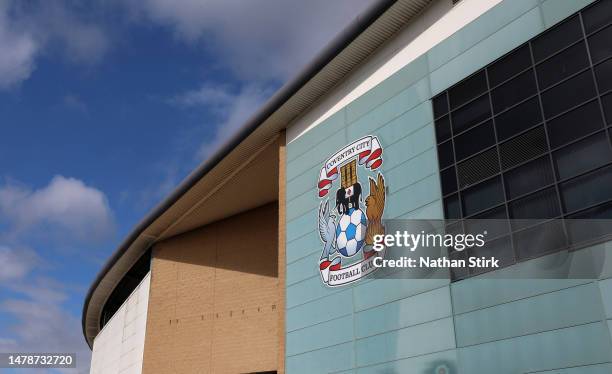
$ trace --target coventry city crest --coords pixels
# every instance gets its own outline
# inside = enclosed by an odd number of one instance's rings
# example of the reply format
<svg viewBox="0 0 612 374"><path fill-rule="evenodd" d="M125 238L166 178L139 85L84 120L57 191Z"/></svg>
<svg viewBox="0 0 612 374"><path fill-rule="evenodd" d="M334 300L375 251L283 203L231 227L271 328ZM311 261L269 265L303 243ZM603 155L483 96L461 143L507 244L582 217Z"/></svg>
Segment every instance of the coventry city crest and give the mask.
<svg viewBox="0 0 612 374"><path fill-rule="evenodd" d="M320 201L318 220L319 235L323 245L323 249L319 264L322 280L328 286L335 287L354 282L368 275L377 269L372 263L377 256L384 256L384 251L378 252L373 250L374 235L385 234L382 220L385 204L385 181L383 175L376 171L383 163L382 155L383 151L377 136L366 136L344 147L331 156L322 167L318 183L318 194ZM359 176L360 172L364 176L368 175L369 185L368 195L364 198ZM329 193L336 184L335 198Z"/></svg>

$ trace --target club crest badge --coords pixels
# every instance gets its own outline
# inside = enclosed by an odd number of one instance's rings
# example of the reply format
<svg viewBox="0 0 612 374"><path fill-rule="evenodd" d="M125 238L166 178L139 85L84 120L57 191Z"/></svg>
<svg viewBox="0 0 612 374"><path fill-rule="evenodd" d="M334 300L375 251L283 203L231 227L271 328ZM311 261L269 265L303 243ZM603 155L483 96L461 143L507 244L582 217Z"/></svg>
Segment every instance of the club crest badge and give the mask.
<svg viewBox="0 0 612 374"><path fill-rule="evenodd" d="M384 234L384 228L382 221L386 196L384 175L377 171L383 163L383 150L377 137L373 136L366 136L344 147L327 159L320 172L318 183L318 196L320 200L318 219L318 229L323 248L319 263L322 281L328 286L333 287L349 284L367 276L377 269L372 263L377 256L384 256L384 251L379 252L373 251L373 239L375 235ZM368 191L363 189L360 180L368 181Z"/></svg>

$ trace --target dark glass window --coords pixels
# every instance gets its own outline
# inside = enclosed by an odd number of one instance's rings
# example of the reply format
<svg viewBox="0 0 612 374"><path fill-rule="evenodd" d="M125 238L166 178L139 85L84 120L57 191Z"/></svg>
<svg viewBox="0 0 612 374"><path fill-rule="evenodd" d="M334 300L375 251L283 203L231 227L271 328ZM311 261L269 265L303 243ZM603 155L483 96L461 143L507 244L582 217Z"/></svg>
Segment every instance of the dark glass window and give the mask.
<svg viewBox="0 0 612 374"><path fill-rule="evenodd" d="M546 118L549 118L575 106L595 96L595 89L591 71L586 71L546 91L542 95L543 105Z"/></svg>
<svg viewBox="0 0 612 374"><path fill-rule="evenodd" d="M514 234L514 240L515 246L518 250L518 257L523 260L532 258L561 249L566 245L566 238L561 221L556 220L546 222L540 225L520 231Z"/></svg>
<svg viewBox="0 0 612 374"><path fill-rule="evenodd" d="M482 232L486 230L488 231L487 237L491 238L495 238L510 232L509 224L504 221L508 218L506 208L505 206L499 206L487 211L473 216L469 219L465 221L466 227L466 231L471 232ZM483 220L497 220L499 221L491 225L492 224L483 224Z"/></svg>
<svg viewBox="0 0 612 374"><path fill-rule="evenodd" d="M544 156L533 161L529 162L506 173L505 172L504 178L506 185L506 191L509 200L553 183L555 180L550 160L548 156Z"/></svg>
<svg viewBox="0 0 612 374"><path fill-rule="evenodd" d="M612 58L602 63L595 67L596 77L600 93L603 93L612 90ZM610 44L612 44L612 40L610 40Z"/></svg>
<svg viewBox="0 0 612 374"><path fill-rule="evenodd" d="M591 33L612 22L612 1L608 0L604 0L595 4L587 9L582 13L584 25L586 30L587 34Z"/></svg>
<svg viewBox="0 0 612 374"><path fill-rule="evenodd" d="M450 102L451 110L478 96L487 90L487 86L485 72L483 71L478 73L458 84L456 86L449 90Z"/></svg>
<svg viewBox="0 0 612 374"><path fill-rule="evenodd" d="M572 177L608 163L612 161L612 149L605 133L599 133L565 147L553 153L553 158L555 162L556 171L559 179L566 179Z"/></svg>
<svg viewBox="0 0 612 374"><path fill-rule="evenodd" d="M484 95L474 101L458 109L451 114L453 133L456 134L465 130L472 126L485 120L491 116L489 99L488 95Z"/></svg>
<svg viewBox="0 0 612 374"><path fill-rule="evenodd" d="M450 138L451 136L450 121L448 116L445 116L435 121L436 135L439 143Z"/></svg>
<svg viewBox="0 0 612 374"><path fill-rule="evenodd" d="M551 147L555 148L576 139L593 132L603 127L600 108L597 101L593 101L569 112L548 122L548 131Z"/></svg>
<svg viewBox="0 0 612 374"><path fill-rule="evenodd" d="M509 203L510 217L516 219L527 220L545 218L553 218L559 216L561 212L560 209L556 189L553 187L532 194Z"/></svg>
<svg viewBox="0 0 612 374"><path fill-rule="evenodd" d="M443 195L449 194L457 190L457 186L455 169L456 168L452 167L441 172L441 176L442 188Z"/></svg>
<svg viewBox="0 0 612 374"><path fill-rule="evenodd" d="M612 198L612 188L608 188L612 185L612 165L561 184L561 192L566 212L572 212L589 207L596 204L608 201Z"/></svg>
<svg viewBox="0 0 612 374"><path fill-rule="evenodd" d="M588 39L589 46L593 63L596 63L612 55L612 43L609 41L612 40L612 25L592 35Z"/></svg>
<svg viewBox="0 0 612 374"><path fill-rule="evenodd" d="M438 118L448 112L448 107L447 94L442 94L444 95L440 95L433 99L434 117Z"/></svg>
<svg viewBox="0 0 612 374"><path fill-rule="evenodd" d="M459 199L457 193L446 198L444 201L445 216L449 219L456 219L461 218Z"/></svg>
<svg viewBox="0 0 612 374"><path fill-rule="evenodd" d="M455 154L458 161L468 157L494 144L495 144L495 138L492 121L487 121L487 122L465 132L458 136L454 139L455 149Z"/></svg>
<svg viewBox="0 0 612 374"><path fill-rule="evenodd" d="M433 100L445 218L456 219L456 229L469 229L485 220L513 218L488 236L489 246L479 251L451 252L450 257L457 258L489 253L502 258L503 266L564 249L573 249L612 238L612 225L592 225L583 218L612 219L612 128L604 126L612 123L612 0L599 0L502 57L437 96ZM458 280L486 270L459 269L451 272L452 280Z"/></svg>
<svg viewBox="0 0 612 374"><path fill-rule="evenodd" d="M528 97L536 93L536 86L535 77L533 71L530 70L523 73L514 79L500 86L492 91L492 100L494 111L498 113Z"/></svg>
<svg viewBox="0 0 612 374"><path fill-rule="evenodd" d="M467 189L462 192L463 208L464 216L468 216L499 204L504 201L502 185L500 177L496 177Z"/></svg>
<svg viewBox="0 0 612 374"><path fill-rule="evenodd" d="M537 220L554 218L561 215L561 211L555 186L532 194L509 203L509 208L510 218L514 219L512 226L513 230L520 229L534 224Z"/></svg>
<svg viewBox="0 0 612 374"><path fill-rule="evenodd" d="M505 206L501 206L500 207L494 208L485 212L472 216L471 218L475 220L488 219L493 219L498 220L505 219L507 218ZM470 220L466 220L466 224L469 224Z"/></svg>
<svg viewBox="0 0 612 374"><path fill-rule="evenodd" d="M512 52L508 55L503 57L487 68L490 86L494 87L503 82L522 71L531 66L532 64L530 53L528 45L525 45Z"/></svg>
<svg viewBox="0 0 612 374"><path fill-rule="evenodd" d="M607 124L612 124L612 93L602 97L602 106L603 106Z"/></svg>
<svg viewBox="0 0 612 374"><path fill-rule="evenodd" d="M589 66L588 56L584 42L580 42L538 65L536 69L540 88L543 89Z"/></svg>
<svg viewBox="0 0 612 374"><path fill-rule="evenodd" d="M484 257L489 258L493 256L499 261L498 266L504 267L515 263L515 257L509 235L508 236L494 240L488 241L481 247L473 247L468 250L470 256L479 257ZM485 268L481 267L479 268L471 268L469 269L472 275L480 274L492 270L496 270L493 268Z"/></svg>
<svg viewBox="0 0 612 374"><path fill-rule="evenodd" d="M438 153L439 165L440 169L442 169L453 164L454 163L453 146L452 141L449 140L443 143L438 146Z"/></svg>
<svg viewBox="0 0 612 374"><path fill-rule="evenodd" d="M533 54L536 62L540 61L583 37L582 30L579 18L576 16L566 21L565 21L546 32L532 41Z"/></svg>
<svg viewBox="0 0 612 374"><path fill-rule="evenodd" d="M612 202L599 205L593 208L587 209L577 213L568 216L569 219L597 219L595 220L604 219L612 219ZM576 227L580 227L580 225L576 225Z"/></svg>
<svg viewBox="0 0 612 374"><path fill-rule="evenodd" d="M612 201L568 216L566 221L567 231L572 243L578 243L586 241L591 241L595 240L600 241L602 237L610 238L610 232L609 228L610 224L608 220L612 219ZM581 220L589 220L587 221L579 221Z"/></svg>
<svg viewBox="0 0 612 374"><path fill-rule="evenodd" d="M101 313L100 328L102 328L106 325L144 278L150 270L151 258L151 248L143 254L122 278L109 296L104 305Z"/></svg>
<svg viewBox="0 0 612 374"><path fill-rule="evenodd" d="M541 122L542 120L541 110L538 98L535 97L507 111L496 117L495 124L498 138L500 141L508 138Z"/></svg>

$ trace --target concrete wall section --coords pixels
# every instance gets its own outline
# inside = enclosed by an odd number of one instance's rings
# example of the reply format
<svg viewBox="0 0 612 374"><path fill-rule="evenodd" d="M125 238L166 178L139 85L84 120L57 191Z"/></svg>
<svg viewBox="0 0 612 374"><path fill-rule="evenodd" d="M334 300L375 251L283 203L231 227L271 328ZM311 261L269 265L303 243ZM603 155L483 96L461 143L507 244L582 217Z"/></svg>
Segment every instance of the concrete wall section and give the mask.
<svg viewBox="0 0 612 374"><path fill-rule="evenodd" d="M119 309L94 340L90 373L95 374L140 374L142 370L143 356L149 296L150 282L150 272Z"/></svg>

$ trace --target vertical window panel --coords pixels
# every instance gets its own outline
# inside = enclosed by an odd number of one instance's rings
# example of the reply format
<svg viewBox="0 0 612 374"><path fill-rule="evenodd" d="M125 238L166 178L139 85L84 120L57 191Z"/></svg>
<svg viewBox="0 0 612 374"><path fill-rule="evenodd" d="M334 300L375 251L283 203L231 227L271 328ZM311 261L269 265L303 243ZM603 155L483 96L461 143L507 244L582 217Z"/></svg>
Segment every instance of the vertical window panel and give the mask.
<svg viewBox="0 0 612 374"><path fill-rule="evenodd" d="M612 90L612 58L600 64L595 67L596 81L597 79L598 86L600 93L603 93ZM612 40L610 42L612 45Z"/></svg>
<svg viewBox="0 0 612 374"><path fill-rule="evenodd" d="M450 122L449 116L445 116L441 118L440 118L435 121L435 128L436 132L437 142L440 143L450 138L451 137L451 133Z"/></svg>
<svg viewBox="0 0 612 374"><path fill-rule="evenodd" d="M549 221L535 227L526 229L518 232L514 234L514 242L520 259L525 260L543 255L563 248L567 242L561 221Z"/></svg>
<svg viewBox="0 0 612 374"><path fill-rule="evenodd" d="M442 169L453 164L454 160L453 145L451 140L444 142L438 146L438 157L439 165L440 169Z"/></svg>
<svg viewBox="0 0 612 374"><path fill-rule="evenodd" d="M529 46L526 44L507 55L501 58L490 66L487 69L489 77L489 82L492 87L496 86L531 66L532 62L530 53Z"/></svg>
<svg viewBox="0 0 612 374"><path fill-rule="evenodd" d="M591 71L586 71L546 91L542 95L542 99L546 118L549 118L588 100L589 99L595 97L595 88Z"/></svg>
<svg viewBox="0 0 612 374"><path fill-rule="evenodd" d="M553 187L532 194L509 203L509 210L510 218L517 220L529 220L529 221L513 222L513 228L519 228L516 226L524 226L531 222L530 221L536 219L546 219L558 217L561 213L556 189Z"/></svg>
<svg viewBox="0 0 612 374"><path fill-rule="evenodd" d="M445 217L448 219L457 219L461 218L460 205L458 195L454 194L444 199L444 203Z"/></svg>
<svg viewBox="0 0 612 374"><path fill-rule="evenodd" d="M458 161L462 160L494 144L495 144L495 136L492 124L492 121L488 121L480 125L463 133L455 138L454 142L455 146L455 154Z"/></svg>
<svg viewBox="0 0 612 374"><path fill-rule="evenodd" d="M530 70L523 73L517 77L502 85L492 91L492 98L493 108L496 114L500 112L536 93L536 83L534 74L532 70Z"/></svg>
<svg viewBox="0 0 612 374"><path fill-rule="evenodd" d="M538 97L535 97L503 113L495 118L495 125L499 141L504 140L525 130L541 122L542 120L541 109Z"/></svg>
<svg viewBox="0 0 612 374"><path fill-rule="evenodd" d="M612 43L609 41L612 40L612 26L610 26L594 34L588 38L588 42L592 59L594 64L612 55Z"/></svg>
<svg viewBox="0 0 612 374"><path fill-rule="evenodd" d="M544 89L553 84L589 66L588 54L584 42L580 42L538 65L536 69L540 89Z"/></svg>
<svg viewBox="0 0 612 374"><path fill-rule="evenodd" d="M604 112L606 119L606 123L608 124L612 124L612 93L602 97L602 107L603 105Z"/></svg>
<svg viewBox="0 0 612 374"><path fill-rule="evenodd" d="M455 167L451 167L442 171L441 174L442 191L443 195L447 195L457 190L457 183L456 178Z"/></svg>
<svg viewBox="0 0 612 374"><path fill-rule="evenodd" d="M471 77L465 80L449 90L450 106L452 110L485 92L487 89L486 76L484 70L475 74Z"/></svg>
<svg viewBox="0 0 612 374"><path fill-rule="evenodd" d="M434 118L438 118L447 113L448 113L448 104L447 95L445 91L443 94L439 95L433 99Z"/></svg>
<svg viewBox="0 0 612 374"><path fill-rule="evenodd" d="M603 127L603 122L601 116L601 112L597 101L593 101L585 105L579 107L561 116L556 118L548 123L548 131L551 147L555 148L593 132Z"/></svg>
<svg viewBox="0 0 612 374"><path fill-rule="evenodd" d="M487 119L491 116L490 105L488 95L484 95L474 101L458 109L451 114L452 120L452 129L454 134L457 134Z"/></svg>
<svg viewBox="0 0 612 374"><path fill-rule="evenodd" d="M612 22L612 1L608 0L602 0L587 9L583 12L583 20L586 32L589 34Z"/></svg>
<svg viewBox="0 0 612 374"><path fill-rule="evenodd" d="M611 162L612 160L612 150L605 132L594 135L565 147L553 153L553 159L555 164L557 175L559 179L566 179L588 171Z"/></svg>
<svg viewBox="0 0 612 374"><path fill-rule="evenodd" d="M508 199L512 199L553 183L555 182L554 176L551 163L549 156L544 156L512 170L504 174L504 178Z"/></svg>
<svg viewBox="0 0 612 374"><path fill-rule="evenodd" d="M606 188L612 185L612 166L607 167L577 178L571 180L560 185L563 202L566 212L572 212L592 206L612 199L612 188Z"/></svg>
<svg viewBox="0 0 612 374"><path fill-rule="evenodd" d="M575 16L555 26L532 41L533 52L535 61L538 62L560 50L581 39L583 35L582 30L578 16Z"/></svg>
<svg viewBox="0 0 612 374"><path fill-rule="evenodd" d="M503 190L500 177L496 177L467 189L462 192L463 208L464 216L468 216L498 205L503 202L504 198L503 194Z"/></svg>
<svg viewBox="0 0 612 374"><path fill-rule="evenodd" d="M465 221L467 232L479 232L488 231L487 238L495 238L503 235L509 233L509 223L506 221L508 217L505 204L474 216ZM491 223L483 223L487 221Z"/></svg>

